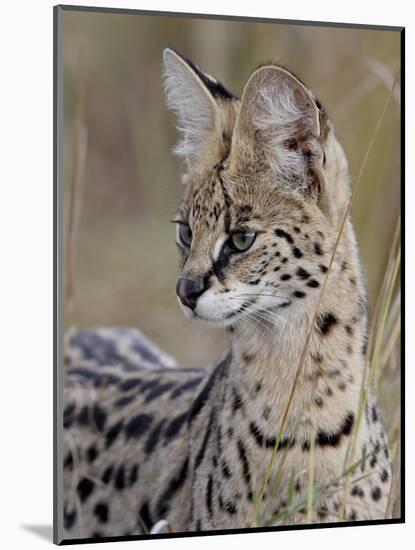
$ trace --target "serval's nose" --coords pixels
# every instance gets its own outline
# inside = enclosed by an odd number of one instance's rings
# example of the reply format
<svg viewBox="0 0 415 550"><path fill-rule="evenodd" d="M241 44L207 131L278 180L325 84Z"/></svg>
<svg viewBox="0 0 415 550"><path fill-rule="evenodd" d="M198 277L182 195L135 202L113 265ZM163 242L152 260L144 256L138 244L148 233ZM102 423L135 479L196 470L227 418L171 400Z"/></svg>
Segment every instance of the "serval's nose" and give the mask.
<svg viewBox="0 0 415 550"><path fill-rule="evenodd" d="M180 277L177 282L176 288L176 292L182 304L188 307L193 311L196 307L197 299L202 295L206 288L201 282L195 279L187 277Z"/></svg>

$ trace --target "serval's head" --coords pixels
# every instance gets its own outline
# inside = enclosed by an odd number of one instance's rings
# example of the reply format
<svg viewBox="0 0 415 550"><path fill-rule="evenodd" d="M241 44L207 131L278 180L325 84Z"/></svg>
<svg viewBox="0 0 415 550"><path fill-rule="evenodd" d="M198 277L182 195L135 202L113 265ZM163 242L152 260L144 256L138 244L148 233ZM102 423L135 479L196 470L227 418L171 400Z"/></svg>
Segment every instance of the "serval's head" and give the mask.
<svg viewBox="0 0 415 550"><path fill-rule="evenodd" d="M251 73L240 100L191 62L169 48L164 53L164 79L168 107L175 112L181 138L174 152L184 160L183 199L175 218L181 273L177 283L177 293L180 305L187 316L222 325L234 325L244 319L247 323L293 311L301 304L302 309L313 303L326 270L340 220L349 196L348 171L344 152L334 136L332 125L320 104L300 80L284 68L274 65L261 66Z"/></svg>

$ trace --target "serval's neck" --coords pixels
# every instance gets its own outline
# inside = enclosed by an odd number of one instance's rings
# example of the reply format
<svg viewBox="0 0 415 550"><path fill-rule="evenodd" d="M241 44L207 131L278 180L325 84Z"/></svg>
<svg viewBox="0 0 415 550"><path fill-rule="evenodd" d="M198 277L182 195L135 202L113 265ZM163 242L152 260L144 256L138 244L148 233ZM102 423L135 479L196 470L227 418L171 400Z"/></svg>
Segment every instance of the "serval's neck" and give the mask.
<svg viewBox="0 0 415 550"><path fill-rule="evenodd" d="M315 309L308 312L298 306L278 317L261 318L257 323L241 324L234 327L230 334L232 353L232 360L229 371L229 379L242 400L253 398L252 414L275 431L291 398L286 427L288 431L302 431L307 435L314 429L333 430L341 420L357 410L365 357L366 325L366 313L363 289L353 288L353 292L348 291L347 285L352 286L357 277L350 272L337 274L334 284L328 284L326 292L322 297L314 323ZM291 395L294 383L296 387L292 399Z"/></svg>

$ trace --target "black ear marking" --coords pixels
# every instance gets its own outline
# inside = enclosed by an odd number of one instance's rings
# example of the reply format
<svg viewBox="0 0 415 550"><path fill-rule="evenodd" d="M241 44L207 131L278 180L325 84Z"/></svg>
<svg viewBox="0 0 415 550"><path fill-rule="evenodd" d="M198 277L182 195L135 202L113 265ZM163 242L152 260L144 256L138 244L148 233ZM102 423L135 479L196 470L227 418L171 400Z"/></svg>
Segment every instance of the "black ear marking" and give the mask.
<svg viewBox="0 0 415 550"><path fill-rule="evenodd" d="M193 71L200 79L215 99L218 98L224 99L226 100L237 99L237 97L225 88L221 83L198 67L191 59L169 46L168 48L181 58Z"/></svg>

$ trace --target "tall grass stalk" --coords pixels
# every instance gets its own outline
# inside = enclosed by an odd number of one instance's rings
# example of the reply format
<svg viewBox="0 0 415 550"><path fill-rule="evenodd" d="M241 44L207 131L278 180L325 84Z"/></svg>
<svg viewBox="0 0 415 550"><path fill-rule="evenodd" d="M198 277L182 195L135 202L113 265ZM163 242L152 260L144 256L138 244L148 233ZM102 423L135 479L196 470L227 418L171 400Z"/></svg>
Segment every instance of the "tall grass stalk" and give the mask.
<svg viewBox="0 0 415 550"><path fill-rule="evenodd" d="M84 179L87 153L88 132L85 120L86 88L85 53L85 45L82 41L79 46L78 57L79 76L76 93L76 107L73 134L72 172L70 181L69 194L69 208L66 235L65 263L64 272L64 325L66 331L74 324L75 285L77 266L77 252L78 248Z"/></svg>
<svg viewBox="0 0 415 550"><path fill-rule="evenodd" d="M385 519L389 518L393 511L393 507L396 502L398 502L398 498L400 482L400 465L401 461L400 444L399 439L396 444L396 445L392 467L392 478L390 490L388 496L387 504L385 514Z"/></svg>
<svg viewBox="0 0 415 550"><path fill-rule="evenodd" d="M309 461L308 481L307 504L307 523L312 523L313 519L313 506L314 494L315 472L315 441L316 435L314 431L310 438Z"/></svg>

